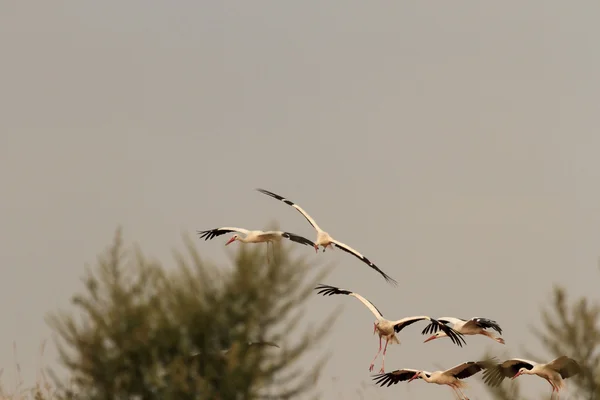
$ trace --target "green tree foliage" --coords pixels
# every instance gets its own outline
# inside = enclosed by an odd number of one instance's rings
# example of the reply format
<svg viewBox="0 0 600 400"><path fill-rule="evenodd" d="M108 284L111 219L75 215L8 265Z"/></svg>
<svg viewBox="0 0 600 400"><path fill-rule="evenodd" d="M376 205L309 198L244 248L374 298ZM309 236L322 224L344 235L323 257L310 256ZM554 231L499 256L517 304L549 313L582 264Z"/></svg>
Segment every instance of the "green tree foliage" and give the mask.
<svg viewBox="0 0 600 400"><path fill-rule="evenodd" d="M302 324L302 304L329 269L308 263L301 257L294 257L286 245L273 245L275 256L267 265L264 245L240 245L233 259L233 268L211 265L200 258L191 239L186 241L187 256L175 252L176 268L163 269L159 263L148 260L139 250L125 251L119 230L110 249L99 258L97 267L88 270L84 280L85 292L74 296L72 302L81 310L80 314L57 313L50 316L48 322L58 335L57 345L61 360L70 373L72 388L62 388L63 397L71 399L213 399L217 400L270 398L289 399L312 392L324 360L313 356L314 367L305 372L297 362L317 344L332 324L333 314L321 327L307 327ZM248 346L248 342L267 341L276 342L281 348L266 346Z"/></svg>
<svg viewBox="0 0 600 400"><path fill-rule="evenodd" d="M535 335L541 339L541 343L551 356L539 356L526 353L525 358L542 362L546 362L562 355L566 355L576 360L582 368L582 372L566 381L571 399L600 400L600 304L583 297L569 302L564 288L556 286L553 291L553 297L551 305L541 310L543 328L532 328ZM520 400L525 398L520 395L519 386L516 382L512 384L504 384L497 388L488 387L495 400ZM547 385L550 393L550 385ZM546 397L550 399L550 394Z"/></svg>

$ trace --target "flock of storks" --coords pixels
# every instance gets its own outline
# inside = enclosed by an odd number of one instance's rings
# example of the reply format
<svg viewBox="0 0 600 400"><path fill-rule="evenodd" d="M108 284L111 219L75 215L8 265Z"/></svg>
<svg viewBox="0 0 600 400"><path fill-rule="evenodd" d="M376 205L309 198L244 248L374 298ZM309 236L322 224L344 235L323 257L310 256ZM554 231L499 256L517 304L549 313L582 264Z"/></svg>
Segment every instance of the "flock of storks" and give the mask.
<svg viewBox="0 0 600 400"><path fill-rule="evenodd" d="M502 330L496 321L486 318L475 317L468 320L453 317L433 318L429 316L414 316L390 321L369 301L357 293L328 285L319 285L314 289L323 296L340 295L347 295L357 298L375 315L376 320L373 327L373 333L379 335L379 349L369 367L369 371L373 370L375 361L382 351L382 339L386 339L383 348L381 369L378 374L373 376L373 380L382 387L405 381L410 382L415 379L422 379L426 382L449 386L458 399L468 400L462 390L466 385L462 380L482 371L483 379L486 384L496 387L506 378L514 379L521 375L536 375L547 380L552 388L552 393L558 400L560 391L565 385L564 380L579 373L581 369L576 361L566 356L561 356L547 363L539 363L523 359L514 358L498 363L495 357L486 360L465 362L444 371L432 372L414 369L399 369L386 373L384 369L386 352L388 344L401 344L396 334L406 327L418 321L429 321L428 325L423 329L422 334L432 334L425 342L440 338L447 337L455 344L461 347L465 341L463 335L483 335L492 339L501 344L505 343L503 339L492 334L486 329L493 329L501 335ZM288 199L264 189L255 190L281 201L299 211L315 230L317 234L315 242L296 234L283 231L269 231L249 230L232 227L224 227L198 232L201 238L208 240L227 233L236 232L224 245L237 241L244 243L267 243L267 262L269 262L269 243L278 242L285 238L297 243L313 246L317 254L320 245L324 250L336 247L356 257L383 276L387 282L397 286L397 282L359 252L332 237L318 226L312 217L298 205ZM269 342L263 344L276 345Z"/></svg>

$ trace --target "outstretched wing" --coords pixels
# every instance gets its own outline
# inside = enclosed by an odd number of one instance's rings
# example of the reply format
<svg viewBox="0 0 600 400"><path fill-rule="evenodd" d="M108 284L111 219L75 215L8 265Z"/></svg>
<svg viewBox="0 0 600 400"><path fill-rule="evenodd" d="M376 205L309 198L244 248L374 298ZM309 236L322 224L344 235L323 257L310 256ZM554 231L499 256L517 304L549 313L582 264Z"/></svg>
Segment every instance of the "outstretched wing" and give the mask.
<svg viewBox="0 0 600 400"><path fill-rule="evenodd" d="M467 321L459 318L451 317L443 317L441 318L437 318L437 322L438 321L446 325L452 324L453 326L452 327L461 322ZM432 322L423 329L422 333L423 335L428 334L433 334L439 331L440 329L440 325Z"/></svg>
<svg viewBox="0 0 600 400"><path fill-rule="evenodd" d="M354 297L361 301L364 305L368 307L371 312L379 319L383 318L382 314L376 307L376 306L365 298L358 294L353 292L328 285L319 284L314 290L318 290L318 294L330 296L336 294L349 295Z"/></svg>
<svg viewBox="0 0 600 400"><path fill-rule="evenodd" d="M406 381L413 377L413 376L420 371L413 369L402 369L398 370L395 370L391 372L387 373L374 375L373 378L376 384L380 385L381 387L388 386L388 387L399 382ZM420 375L417 379L421 379Z"/></svg>
<svg viewBox="0 0 600 400"><path fill-rule="evenodd" d="M496 331L500 334L502 334L502 330L496 321L487 318L475 317L471 319L464 325L467 325L474 324L474 325L483 329L487 329L490 328Z"/></svg>
<svg viewBox="0 0 600 400"><path fill-rule="evenodd" d="M392 278L380 269L372 262L360 253L349 246L343 243L336 240L332 240L333 245L342 250L348 253L353 255L378 272L383 276L386 281L394 285L397 285L397 281Z"/></svg>
<svg viewBox="0 0 600 400"><path fill-rule="evenodd" d="M515 376L521 368L532 369L537 363L533 361L515 358L507 360L502 363L499 363L486 369L483 373L483 381L490 386L495 387L499 385L506 378L511 378Z"/></svg>
<svg viewBox="0 0 600 400"><path fill-rule="evenodd" d="M314 247L315 243L312 241L301 236L288 232L282 232L282 237L286 238L294 242Z"/></svg>
<svg viewBox="0 0 600 400"><path fill-rule="evenodd" d="M414 323L421 320L429 320L433 324L437 324L439 329L445 332L452 342L461 347L462 347L461 339L466 345L466 342L462 334L450 327L428 316L416 316L412 317L408 317L394 322L394 328L395 332L399 332L401 330L405 327Z"/></svg>
<svg viewBox="0 0 600 400"><path fill-rule="evenodd" d="M262 193L284 202L284 203L293 207L302 214L313 227L318 231L322 231L311 216L304 210L300 206L289 200L281 196L269 191L259 188L255 189Z"/></svg>
<svg viewBox="0 0 600 400"><path fill-rule="evenodd" d="M493 359L482 361L475 362L475 361L464 362L444 372L447 374L455 377L458 379L465 379L485 369L494 367Z"/></svg>
<svg viewBox="0 0 600 400"><path fill-rule="evenodd" d="M229 227L221 227L223 228L218 228L210 230L200 231L196 231L200 236L200 238L204 238L206 240L210 240L215 237L220 236L224 234L232 232L236 232L248 235L249 231L245 229L241 228Z"/></svg>
<svg viewBox="0 0 600 400"><path fill-rule="evenodd" d="M581 372L581 368L578 363L574 360L566 356L561 356L550 362L548 366L553 369L560 373L561 377L564 379L574 376Z"/></svg>

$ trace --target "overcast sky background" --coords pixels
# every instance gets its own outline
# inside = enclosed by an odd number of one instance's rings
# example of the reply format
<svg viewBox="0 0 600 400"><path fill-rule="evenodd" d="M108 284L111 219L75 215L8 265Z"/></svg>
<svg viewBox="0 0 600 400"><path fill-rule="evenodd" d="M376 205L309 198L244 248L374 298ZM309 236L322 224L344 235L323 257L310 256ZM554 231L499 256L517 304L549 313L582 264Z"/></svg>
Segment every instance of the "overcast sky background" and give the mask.
<svg viewBox="0 0 600 400"><path fill-rule="evenodd" d="M167 262L174 247L182 248L181 234L222 226L261 228L275 218L283 229L313 237L314 231L297 212L252 190L263 186L300 204L331 234L362 252L401 283L395 289L356 259L340 251L317 255L338 265L326 283L357 291L375 303L390 319L423 314L464 317L481 316L497 320L505 331L506 347L483 337L469 337L463 349L441 340L423 344L422 323L401 332L402 345L388 348L386 369L411 368L434 370L477 358L488 348L521 358L523 345L546 356L528 326L540 322L539 308L550 297L553 284L565 285L571 295L598 298L600 215L600 48L599 1L408 2L310 1L295 2L107 1L5 1L0 3L0 153L1 205L0 363L8 387L13 378L12 343L16 341L25 383L34 382L40 341L51 337L44 318L48 312L68 307L71 294L80 289L84 269L110 242L117 226L122 223L126 241L139 243L145 252ZM355 399L361 385L372 385L368 366L379 345L372 333L373 315L354 298L313 296L308 305L313 319L319 320L339 305L345 308L323 349L333 353L320 384L325 398ZM417 399L451 395L449 389L419 382L367 390L369 397ZM227 260L222 239L197 244L213 260ZM526 376L520 380L527 393L551 393L547 382ZM469 379L471 400L488 398L478 378ZM45 359L51 367L56 361L56 353L49 348Z"/></svg>

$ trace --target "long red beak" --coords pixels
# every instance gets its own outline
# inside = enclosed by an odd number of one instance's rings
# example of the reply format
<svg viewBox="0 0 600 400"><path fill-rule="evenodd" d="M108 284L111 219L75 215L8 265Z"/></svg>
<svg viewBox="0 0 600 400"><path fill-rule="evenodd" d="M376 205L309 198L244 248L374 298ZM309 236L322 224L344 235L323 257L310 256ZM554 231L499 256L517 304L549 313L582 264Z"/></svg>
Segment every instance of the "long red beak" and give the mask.
<svg viewBox="0 0 600 400"><path fill-rule="evenodd" d="M523 373L519 372L514 376L512 377L514 378L510 378L513 380L522 374Z"/></svg>
<svg viewBox="0 0 600 400"><path fill-rule="evenodd" d="M317 254L318 252L319 247L316 243L314 247L316 252Z"/></svg>
<svg viewBox="0 0 600 400"><path fill-rule="evenodd" d="M228 245L234 241L235 241L235 237L231 237L226 243L225 246L226 246Z"/></svg>
<svg viewBox="0 0 600 400"><path fill-rule="evenodd" d="M407 383L410 382L415 379L419 376L419 373L416 373L413 377L409 379Z"/></svg>
<svg viewBox="0 0 600 400"><path fill-rule="evenodd" d="M425 340L423 343L426 343L437 338L437 336L436 335L432 335L432 336Z"/></svg>

